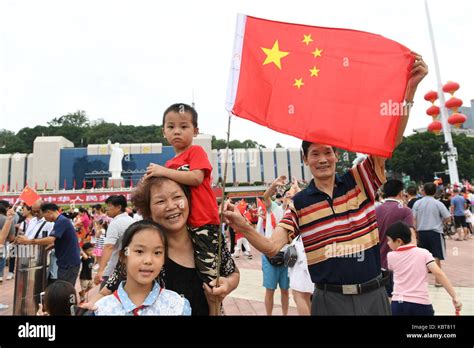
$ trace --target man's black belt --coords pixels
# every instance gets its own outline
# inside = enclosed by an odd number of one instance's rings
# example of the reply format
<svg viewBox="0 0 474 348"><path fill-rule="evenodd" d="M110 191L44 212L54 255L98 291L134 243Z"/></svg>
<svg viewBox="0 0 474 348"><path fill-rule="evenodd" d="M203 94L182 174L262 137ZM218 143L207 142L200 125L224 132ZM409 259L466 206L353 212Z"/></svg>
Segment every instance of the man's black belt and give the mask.
<svg viewBox="0 0 474 348"><path fill-rule="evenodd" d="M366 293L370 292L384 286L389 283L390 275L389 271L384 270L381 275L369 281L359 284L335 285L337 284L315 284L315 288L321 290L339 293L346 295L354 295Z"/></svg>

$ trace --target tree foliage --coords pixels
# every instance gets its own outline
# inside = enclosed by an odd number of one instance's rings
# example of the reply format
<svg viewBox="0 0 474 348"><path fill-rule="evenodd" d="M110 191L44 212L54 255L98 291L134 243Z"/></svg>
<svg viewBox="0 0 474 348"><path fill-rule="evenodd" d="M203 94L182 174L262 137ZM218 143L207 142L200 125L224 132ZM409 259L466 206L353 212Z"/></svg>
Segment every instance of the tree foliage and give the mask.
<svg viewBox="0 0 474 348"><path fill-rule="evenodd" d="M62 136L73 142L78 147L93 144L103 144L109 141L123 143L161 143L169 145L163 135L162 126L138 126L109 123L101 119L90 121L85 111L79 110L73 113L54 118L44 126L26 127L16 133L0 128L0 153L33 153L33 142L37 136ZM432 181L435 172L442 172L448 168L447 164L441 164L441 153L444 140L443 136L437 136L431 133L426 132L414 134L405 138L401 145L395 150L392 158L387 161L387 169L396 174L404 173L410 176L413 181ZM458 164L459 177L472 180L474 176L474 138L463 135L453 135L453 141L458 153ZM264 148L265 146L251 139L230 141L228 146L232 149L241 148ZM355 153L339 150L340 159L338 165L339 170L348 169L355 157ZM212 149L226 149L226 140L212 136Z"/></svg>
<svg viewBox="0 0 474 348"><path fill-rule="evenodd" d="M233 140L229 141L229 148L231 149L244 148L265 148L265 146L257 142L250 139L247 139L242 142L239 140ZM214 136L212 136L212 149L224 149L228 146L226 140L222 139L218 139Z"/></svg>
<svg viewBox="0 0 474 348"><path fill-rule="evenodd" d="M412 180L425 182L432 181L436 172L443 172L448 169L448 164L441 164L441 155L444 139L442 135L438 136L428 132L419 133L406 137L394 152L392 158L387 161L387 169L397 173L404 173L410 176ZM474 139L463 134L459 135L452 134L453 142L458 152L458 159L457 163L460 180L461 178L472 179L474 176ZM438 176L448 179L446 175L442 174Z"/></svg>

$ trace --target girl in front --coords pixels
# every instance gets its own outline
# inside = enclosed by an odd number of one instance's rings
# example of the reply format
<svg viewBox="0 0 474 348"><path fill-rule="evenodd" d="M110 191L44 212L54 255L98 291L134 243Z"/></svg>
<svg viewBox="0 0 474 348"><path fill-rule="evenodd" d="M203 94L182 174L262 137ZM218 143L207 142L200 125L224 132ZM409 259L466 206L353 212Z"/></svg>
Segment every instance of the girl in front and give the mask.
<svg viewBox="0 0 474 348"><path fill-rule="evenodd" d="M159 225L151 221L139 221L129 226L123 237L121 255L121 261L125 264L127 277L113 294L105 297L96 302L97 309L94 314L98 315L191 315L191 308L188 300L173 291L162 288L155 280L163 266L167 249L167 243L166 238Z"/></svg>

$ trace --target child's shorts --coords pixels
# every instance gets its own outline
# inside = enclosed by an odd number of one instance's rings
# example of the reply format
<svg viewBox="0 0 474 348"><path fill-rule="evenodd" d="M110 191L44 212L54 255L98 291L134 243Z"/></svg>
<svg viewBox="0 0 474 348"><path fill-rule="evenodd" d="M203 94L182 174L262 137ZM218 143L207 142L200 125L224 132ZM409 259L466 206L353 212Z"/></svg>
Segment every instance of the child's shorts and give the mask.
<svg viewBox="0 0 474 348"><path fill-rule="evenodd" d="M193 243L195 264L199 272L201 278L205 283L209 283L217 277L218 238L219 234L219 225L205 225L196 228L192 228L190 232L191 238ZM222 237L221 259L220 268L220 275L225 277L235 272L236 268L235 264L227 248L223 235Z"/></svg>
<svg viewBox="0 0 474 348"><path fill-rule="evenodd" d="M87 291L91 289L92 289L93 285L93 281L91 280L80 279L81 290L83 291Z"/></svg>
<svg viewBox="0 0 474 348"><path fill-rule="evenodd" d="M430 303L429 305L408 302L391 301L392 316L434 316L434 311L433 307Z"/></svg>

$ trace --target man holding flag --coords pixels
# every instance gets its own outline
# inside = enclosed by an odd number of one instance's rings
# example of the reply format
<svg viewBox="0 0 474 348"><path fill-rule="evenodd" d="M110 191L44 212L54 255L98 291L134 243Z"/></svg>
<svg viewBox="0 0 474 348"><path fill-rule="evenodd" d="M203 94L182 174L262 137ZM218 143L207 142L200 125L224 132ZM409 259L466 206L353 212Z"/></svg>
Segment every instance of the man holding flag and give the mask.
<svg viewBox="0 0 474 348"><path fill-rule="evenodd" d="M228 205L224 214L226 223L241 231L253 246L270 257L295 238L301 235L307 257L309 271L315 287L311 315L390 315L390 306L384 286L389 275L381 272L378 231L375 215L375 192L385 181L385 159L401 141L408 119L408 114L418 85L429 71L421 56L392 41L372 34L346 30L303 26L267 21L247 17L240 25L243 29L239 78L231 92L230 107L233 113L285 133L305 139L302 144L304 162L309 168L313 177L308 187L294 196L293 202L269 239L259 234L237 213L232 205ZM295 77L294 90L287 93L280 88L307 58L294 43L292 52L281 45L283 41L290 47L290 41L301 34L303 45L309 46L317 39L326 46L314 48L315 65L310 77ZM335 145L354 151L370 153L369 157L342 175L336 175L337 154L334 149ZM283 103L289 98L297 101L298 124L287 122L282 114ZM381 108L383 100L400 104L405 99L404 109L396 111L388 117L382 117ZM292 61L292 68L281 74L284 60L292 55L305 57ZM323 65L328 74L333 73L332 78L325 80L326 85L317 85L316 79L323 74ZM283 39L270 47L261 45L272 35L278 35ZM350 62L345 70L335 64L345 53ZM252 73L262 79L250 85L246 79ZM300 92L311 83L313 88L305 95ZM253 90L253 99L247 91L255 86L261 86L260 90ZM329 59L324 66L320 60L326 52ZM272 71L264 70L270 64ZM330 114L330 120L322 119ZM260 56L259 47L265 56Z"/></svg>

